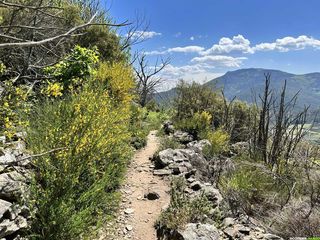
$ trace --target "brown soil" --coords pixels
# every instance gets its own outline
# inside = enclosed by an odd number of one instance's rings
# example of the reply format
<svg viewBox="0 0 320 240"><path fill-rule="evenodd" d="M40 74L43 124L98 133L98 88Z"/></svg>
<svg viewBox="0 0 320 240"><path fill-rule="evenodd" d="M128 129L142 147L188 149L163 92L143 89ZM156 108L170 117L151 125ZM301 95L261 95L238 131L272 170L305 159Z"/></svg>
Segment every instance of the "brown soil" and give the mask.
<svg viewBox="0 0 320 240"><path fill-rule="evenodd" d="M159 141L155 131L151 131L149 135L146 147L136 152L132 162L129 166L125 182L121 189L123 198L117 222L107 227L110 229L116 229L111 238L108 233L108 238L105 234L98 239L123 239L146 240L153 240L157 239L154 224L159 216L163 207L169 204L170 200L169 191L169 185L168 181L160 177L153 175L153 166L150 159L157 150L159 145ZM144 194L154 190L161 198L154 200L148 200L144 198Z"/></svg>

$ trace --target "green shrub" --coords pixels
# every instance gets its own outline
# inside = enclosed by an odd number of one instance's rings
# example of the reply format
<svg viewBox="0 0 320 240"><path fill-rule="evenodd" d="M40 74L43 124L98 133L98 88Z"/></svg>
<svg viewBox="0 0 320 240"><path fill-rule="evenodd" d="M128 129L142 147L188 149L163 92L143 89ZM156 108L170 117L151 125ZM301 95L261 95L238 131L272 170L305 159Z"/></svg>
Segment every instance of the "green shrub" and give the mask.
<svg viewBox="0 0 320 240"><path fill-rule="evenodd" d="M191 134L196 138L194 139L199 139L199 138L210 130L212 117L209 112L204 111L203 112L199 112L195 113L192 117L183 119L176 122L174 126L178 129L181 129Z"/></svg>
<svg viewBox="0 0 320 240"><path fill-rule="evenodd" d="M220 154L227 151L229 148L229 141L230 137L229 134L221 129L219 129L215 131L209 131L205 133L201 138L208 139L211 144L211 146L206 146L204 149L204 155L208 158L212 157L218 154Z"/></svg>
<svg viewBox="0 0 320 240"><path fill-rule="evenodd" d="M262 165L258 164L250 164L249 162L242 164L240 160L232 173L226 173L221 177L220 185L225 198L229 201L231 205L236 204L236 205L230 207L241 209L249 215L255 215L266 214L266 210L277 206L281 206L286 202L293 183L285 176L278 176Z"/></svg>
<svg viewBox="0 0 320 240"><path fill-rule="evenodd" d="M53 78L42 91L45 95L55 97L62 96L63 93L66 93L77 89L83 85L87 78L91 76L94 72L94 65L98 63L99 59L99 55L95 47L93 50L89 49L78 46L75 46L71 53L58 63L45 69L46 74Z"/></svg>
<svg viewBox="0 0 320 240"><path fill-rule="evenodd" d="M125 97L121 94L115 102L114 90L104 87L115 77L114 72L127 72L127 66L120 64L111 66L110 71L106 71L103 80L92 78L88 79L83 86L81 91L72 95L65 95L63 99L49 99L35 106L30 116L30 124L27 142L30 150L35 153L41 153L56 149L61 149L34 159L33 163L37 167L37 171L32 189L32 196L37 213L32 225L31 233L32 239L79 239L79 235L85 238L91 225L98 225L102 218L110 218L114 213L119 195L116 191L122 179L127 163L131 156L132 152L129 127L130 117L130 91L126 92ZM128 74L126 78L121 78L129 82L134 80Z"/></svg>
<svg viewBox="0 0 320 240"><path fill-rule="evenodd" d="M0 102L0 134L3 134L10 139L12 138L17 131L21 130L21 128L27 126L28 121L21 118L21 113L28 113L30 107L28 103L27 104L28 93L27 89L21 86L18 87L13 85L13 83L9 80L3 84L4 89L1 93ZM1 69L1 64L0 67Z"/></svg>
<svg viewBox="0 0 320 240"><path fill-rule="evenodd" d="M164 227L168 229L174 230L183 228L187 223L200 222L204 222L211 209L210 203L207 199L203 193L201 195L192 199L190 197L187 193L184 192L186 185L185 180L181 177L173 179L171 185L171 189L170 194L171 198L169 207L161 213L159 220L157 222L158 227Z"/></svg>
<svg viewBox="0 0 320 240"><path fill-rule="evenodd" d="M146 117L146 113L145 110L138 105L133 103L132 105L131 103L131 109L130 128L129 128L131 135L131 142L132 146L136 149L139 149L145 146L147 142L148 129L146 127L145 121Z"/></svg>

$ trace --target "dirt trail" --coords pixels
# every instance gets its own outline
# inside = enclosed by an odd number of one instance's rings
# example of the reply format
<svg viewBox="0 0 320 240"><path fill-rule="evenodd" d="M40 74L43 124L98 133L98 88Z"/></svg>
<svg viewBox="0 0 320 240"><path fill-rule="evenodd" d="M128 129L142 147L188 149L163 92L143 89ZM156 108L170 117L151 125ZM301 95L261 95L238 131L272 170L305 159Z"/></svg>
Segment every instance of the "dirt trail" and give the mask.
<svg viewBox="0 0 320 240"><path fill-rule="evenodd" d="M156 131L152 131L148 136L147 146L141 150L137 151L128 169L126 180L121 190L123 197L119 215L117 222L118 226L117 232L112 239L123 239L146 240L156 240L156 232L154 226L156 220L160 214L162 208L168 204L170 200L169 191L169 182L159 177L153 175L153 166L150 160L153 155L157 150L159 145L158 139L156 135ZM156 192L161 198L154 200L149 200L143 197L147 192ZM103 240L107 238L99 238Z"/></svg>

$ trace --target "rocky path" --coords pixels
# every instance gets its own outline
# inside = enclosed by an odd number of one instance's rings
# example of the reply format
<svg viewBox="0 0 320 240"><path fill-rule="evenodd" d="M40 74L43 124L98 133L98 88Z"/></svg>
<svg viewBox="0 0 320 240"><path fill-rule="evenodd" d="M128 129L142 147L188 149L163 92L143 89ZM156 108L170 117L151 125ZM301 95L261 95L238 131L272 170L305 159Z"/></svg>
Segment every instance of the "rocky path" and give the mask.
<svg viewBox="0 0 320 240"><path fill-rule="evenodd" d="M136 152L132 162L128 169L126 180L121 190L123 198L117 223L118 225L117 231L111 239L124 239L145 240L152 240L156 239L156 232L154 226L154 224L160 214L162 208L170 202L169 189L169 182L158 176L153 176L153 166L150 160L153 155L157 150L159 145L158 139L156 135L156 131L152 131L149 135L146 147ZM99 238L102 239L110 239L110 238Z"/></svg>

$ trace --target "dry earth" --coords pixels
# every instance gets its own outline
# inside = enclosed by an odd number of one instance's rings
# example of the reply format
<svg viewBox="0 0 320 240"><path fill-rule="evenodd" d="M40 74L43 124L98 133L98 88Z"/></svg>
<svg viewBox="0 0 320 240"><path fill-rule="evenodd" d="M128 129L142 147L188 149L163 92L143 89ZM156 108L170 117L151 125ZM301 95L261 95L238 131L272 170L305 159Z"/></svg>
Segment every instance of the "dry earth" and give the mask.
<svg viewBox="0 0 320 240"><path fill-rule="evenodd" d="M162 209L170 203L169 188L169 182L161 177L153 175L153 165L150 159L157 150L159 146L159 140L156 135L156 131L152 131L148 136L147 146L141 150L137 151L130 166L129 166L125 182L121 189L123 198L118 218L116 222L113 226L108 226L109 229L115 230L113 234L108 233L108 236L105 235L100 237L99 240L110 239L118 240L121 239L148 240L153 240L157 239L154 224L160 214ZM143 196L149 193L157 193L159 198L154 200L149 200Z"/></svg>

